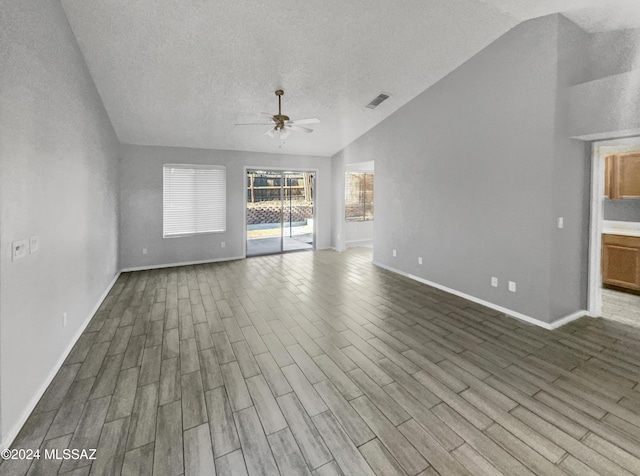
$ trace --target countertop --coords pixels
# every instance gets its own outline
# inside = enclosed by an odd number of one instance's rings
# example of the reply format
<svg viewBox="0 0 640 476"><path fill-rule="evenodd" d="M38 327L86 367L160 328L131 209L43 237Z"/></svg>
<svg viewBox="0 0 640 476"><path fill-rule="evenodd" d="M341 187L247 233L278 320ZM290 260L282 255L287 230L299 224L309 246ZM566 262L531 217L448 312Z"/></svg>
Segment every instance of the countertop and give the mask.
<svg viewBox="0 0 640 476"><path fill-rule="evenodd" d="M626 236L631 236L640 237L640 222L605 221L603 223L603 234L610 234Z"/></svg>

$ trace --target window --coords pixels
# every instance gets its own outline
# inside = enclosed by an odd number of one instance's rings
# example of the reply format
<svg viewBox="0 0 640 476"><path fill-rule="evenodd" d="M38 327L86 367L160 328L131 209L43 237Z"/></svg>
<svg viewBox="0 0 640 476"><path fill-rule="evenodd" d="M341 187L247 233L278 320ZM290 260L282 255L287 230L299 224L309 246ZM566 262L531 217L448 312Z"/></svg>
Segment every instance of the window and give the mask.
<svg viewBox="0 0 640 476"><path fill-rule="evenodd" d="M364 221L373 220L374 180L374 174L367 172L347 172L345 179L345 221Z"/></svg>
<svg viewBox="0 0 640 476"><path fill-rule="evenodd" d="M167 238L204 233L226 232L226 167L205 165L164 164L163 169L163 237Z"/></svg>

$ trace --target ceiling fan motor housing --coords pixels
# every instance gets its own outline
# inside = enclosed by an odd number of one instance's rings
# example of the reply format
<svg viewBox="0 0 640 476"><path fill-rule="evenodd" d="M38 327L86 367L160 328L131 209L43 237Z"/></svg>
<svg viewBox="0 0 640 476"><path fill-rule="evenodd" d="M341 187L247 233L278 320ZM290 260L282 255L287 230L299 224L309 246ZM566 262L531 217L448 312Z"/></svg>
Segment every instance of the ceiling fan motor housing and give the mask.
<svg viewBox="0 0 640 476"><path fill-rule="evenodd" d="M290 120L289 116L279 114L273 116L273 121L274 119L276 129L280 129L284 128L285 124L285 122Z"/></svg>

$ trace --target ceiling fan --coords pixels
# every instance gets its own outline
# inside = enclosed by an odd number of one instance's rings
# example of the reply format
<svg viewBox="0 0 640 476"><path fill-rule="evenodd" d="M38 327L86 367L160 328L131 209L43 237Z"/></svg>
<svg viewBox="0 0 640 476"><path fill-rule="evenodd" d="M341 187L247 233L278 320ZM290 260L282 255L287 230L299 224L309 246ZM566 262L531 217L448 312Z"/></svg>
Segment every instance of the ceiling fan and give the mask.
<svg viewBox="0 0 640 476"><path fill-rule="evenodd" d="M316 118L310 118L306 119L292 120L287 116L282 114L281 107L281 99L284 93L284 90L276 90L275 93L278 98L278 114L274 115L267 113L261 113L271 117L271 122L249 123L238 123L234 125L261 125L270 126L270 128L264 133L272 138L278 133L282 140L289 136L290 131L309 133L313 132L313 129L307 127L303 127L303 125L315 124L321 122Z"/></svg>

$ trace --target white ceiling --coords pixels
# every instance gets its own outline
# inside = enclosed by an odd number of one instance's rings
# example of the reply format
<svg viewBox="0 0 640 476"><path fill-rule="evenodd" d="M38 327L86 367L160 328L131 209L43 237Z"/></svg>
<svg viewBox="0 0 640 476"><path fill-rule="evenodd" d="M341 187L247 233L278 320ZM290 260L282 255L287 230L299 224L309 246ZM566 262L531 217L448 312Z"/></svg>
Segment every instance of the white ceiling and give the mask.
<svg viewBox="0 0 640 476"><path fill-rule="evenodd" d="M521 21L554 12L566 12L569 17L591 32L640 25L639 0L476 0L333 0L298 2L291 0L240 0L223 2L214 0L61 0L71 25L119 139L122 143L332 156ZM262 122L261 112L277 112L276 89L284 88L283 113L295 118L318 117L321 121L312 134L291 134L284 144L263 134L265 126L233 126L237 122ZM375 111L363 107L382 91L392 96Z"/></svg>

